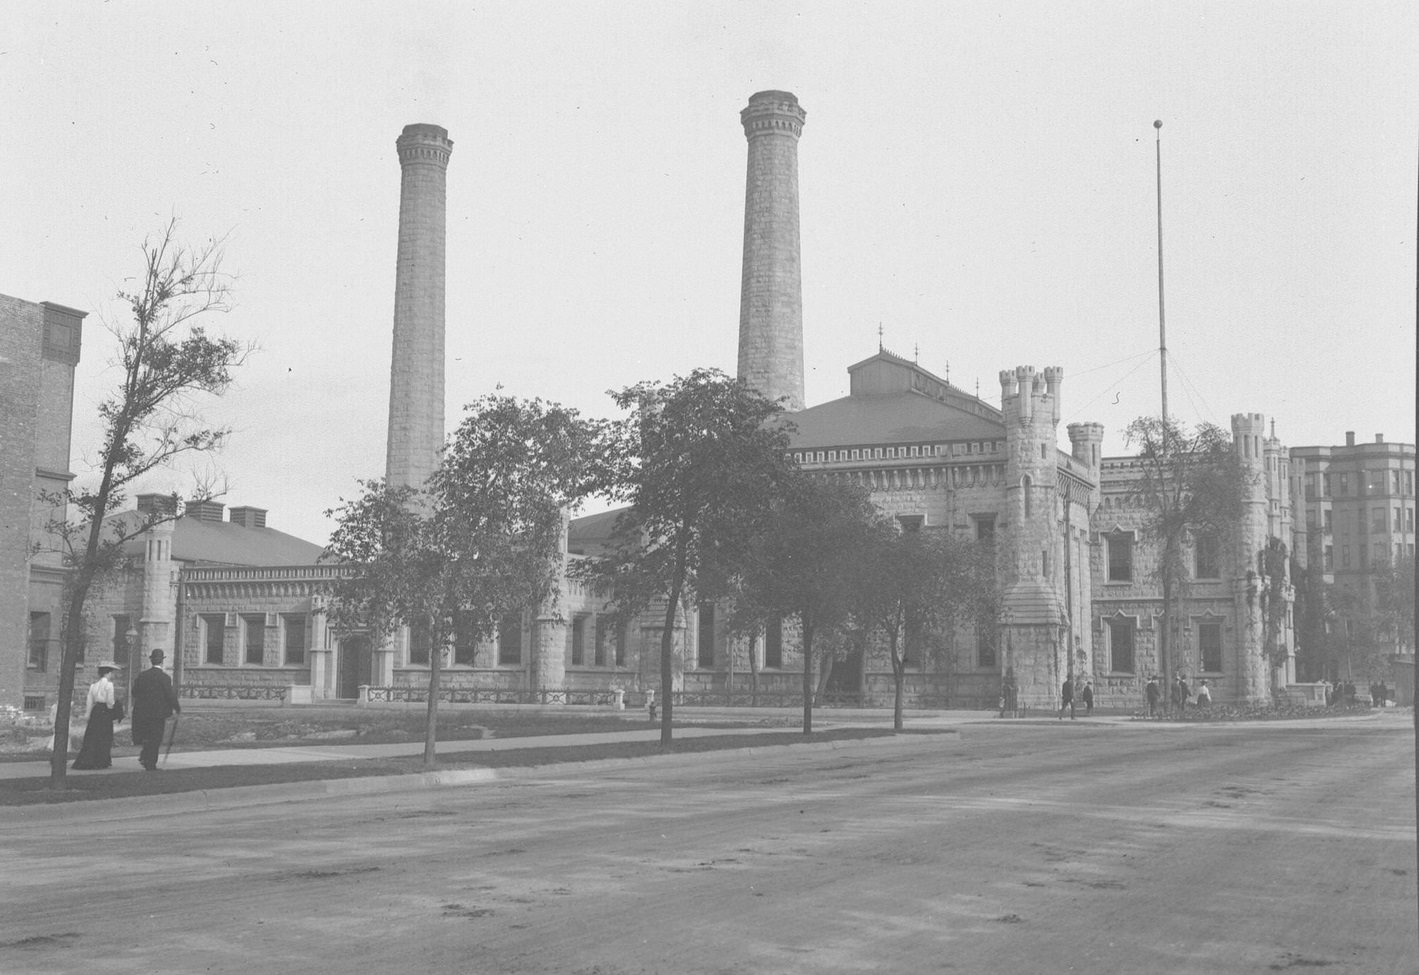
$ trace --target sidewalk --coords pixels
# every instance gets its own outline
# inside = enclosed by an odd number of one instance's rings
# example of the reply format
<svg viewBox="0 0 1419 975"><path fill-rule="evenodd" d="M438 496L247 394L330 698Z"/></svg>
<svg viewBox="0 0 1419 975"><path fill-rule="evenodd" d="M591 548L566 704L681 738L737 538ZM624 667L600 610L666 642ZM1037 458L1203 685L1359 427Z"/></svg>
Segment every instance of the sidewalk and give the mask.
<svg viewBox="0 0 1419 975"><path fill-rule="evenodd" d="M180 741L159 767L170 770L223 766L257 766L423 756L423 741L382 744L343 744L242 748L183 751ZM468 740L439 741L437 755L581 746L613 743L659 741L660 729L647 723L642 726L630 725L626 731ZM1053 726L1060 723L1053 712L1032 713L1025 719L1000 719L995 711L952 711L909 711L903 716L907 731L939 730L974 725L1027 727ZM891 709L828 709L814 710L814 731L855 727L891 729ZM1097 714L1087 717L1080 715L1072 724L1172 731L1229 726L1231 722L1145 721L1129 715ZM1382 719L1413 721L1411 710L1395 708L1403 714L1374 713L1349 717L1245 722L1259 729L1338 727L1354 722ZM692 717L698 722L756 721L769 717L796 718L802 712L795 709L696 709ZM797 731L797 726L718 728L676 724L674 738L778 734ZM0 781L49 776L48 760L0 762ZM111 769L68 773L76 777L141 772L136 755L117 756Z"/></svg>
<svg viewBox="0 0 1419 975"><path fill-rule="evenodd" d="M180 741L165 760L160 759L160 769L169 770L222 766L256 766L400 757L420 757L423 753L423 742L219 749L183 752ZM620 732L537 736L518 738L441 741L437 743L437 755L444 756L462 753L604 744L622 742L659 741L659 729L647 728ZM45 761L0 762L0 781L49 776L49 763ZM674 729L677 738L717 735L742 735L793 730L781 728L714 729L686 727ZM142 771L136 755L115 757L112 768L92 771L69 771L70 776L104 775Z"/></svg>

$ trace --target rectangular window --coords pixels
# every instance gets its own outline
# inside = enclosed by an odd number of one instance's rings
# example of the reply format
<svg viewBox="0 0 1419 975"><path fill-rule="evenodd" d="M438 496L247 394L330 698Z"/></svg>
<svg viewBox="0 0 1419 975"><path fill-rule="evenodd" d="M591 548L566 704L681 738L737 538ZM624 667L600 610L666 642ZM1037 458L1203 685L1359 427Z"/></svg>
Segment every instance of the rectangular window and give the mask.
<svg viewBox="0 0 1419 975"><path fill-rule="evenodd" d="M1385 471L1381 470L1372 470L1367 472L1368 481L1367 488L1368 492L1374 494L1383 494L1385 489Z"/></svg>
<svg viewBox="0 0 1419 975"><path fill-rule="evenodd" d="M1351 567L1350 548L1348 545L1342 545L1341 550L1341 567L1347 569Z"/></svg>
<svg viewBox="0 0 1419 975"><path fill-rule="evenodd" d="M113 615L112 620L112 628L110 644L112 660L129 665L130 640L136 641L137 635L131 617L127 615ZM131 638L128 634L129 629L134 629L135 633ZM81 655L80 662L84 661Z"/></svg>
<svg viewBox="0 0 1419 975"><path fill-rule="evenodd" d="M582 615L573 616L571 627L571 666L583 666L585 655L585 627L586 617Z"/></svg>
<svg viewBox="0 0 1419 975"><path fill-rule="evenodd" d="M615 663L617 667L625 666L627 658L629 641L629 631L630 625L628 621L622 621L617 625L615 635Z"/></svg>
<svg viewBox="0 0 1419 975"><path fill-rule="evenodd" d="M606 650L609 633L609 618L602 616L596 616L593 620L593 625L595 629L594 640L594 665L600 667L606 665L607 654Z"/></svg>
<svg viewBox="0 0 1419 975"><path fill-rule="evenodd" d="M1368 564L1370 551L1368 542L1361 540L1358 545L1358 567L1363 568Z"/></svg>
<svg viewBox="0 0 1419 975"><path fill-rule="evenodd" d="M1332 475L1328 473L1322 474L1322 496L1327 497L1332 496Z"/></svg>
<svg viewBox="0 0 1419 975"><path fill-rule="evenodd" d="M225 624L225 617L221 614L212 614L200 616L203 632L204 662L208 664L220 665L224 663Z"/></svg>
<svg viewBox="0 0 1419 975"><path fill-rule="evenodd" d="M1392 493L1396 495L1401 495L1401 472L1395 469L1392 473Z"/></svg>
<svg viewBox="0 0 1419 975"><path fill-rule="evenodd" d="M265 615L241 616L244 651L244 662L249 665L262 665L264 661L265 637Z"/></svg>
<svg viewBox="0 0 1419 975"><path fill-rule="evenodd" d="M1372 512L1373 523L1372 524L1372 530L1378 533L1386 531L1386 513L1384 507L1375 507Z"/></svg>
<svg viewBox="0 0 1419 975"><path fill-rule="evenodd" d="M994 540L996 519L994 515L976 515L971 517L974 523L976 540L990 542Z"/></svg>
<svg viewBox="0 0 1419 975"><path fill-rule="evenodd" d="M43 671L47 668L51 628L51 614L43 612L30 612L29 617L28 650L28 667Z"/></svg>
<svg viewBox="0 0 1419 975"><path fill-rule="evenodd" d="M283 649L285 666L304 666L306 662L307 646L307 617L303 615L287 615L281 617Z"/></svg>
<svg viewBox="0 0 1419 975"><path fill-rule="evenodd" d="M982 621L975 626L977 667L994 669L997 665L997 657L994 628Z"/></svg>
<svg viewBox="0 0 1419 975"><path fill-rule="evenodd" d="M432 641L430 630L427 622L421 621L408 626L408 664L418 666L429 666Z"/></svg>
<svg viewBox="0 0 1419 975"><path fill-rule="evenodd" d="M454 617L454 649L453 664L460 666L472 667L476 665L477 639L473 613L459 612Z"/></svg>
<svg viewBox="0 0 1419 975"><path fill-rule="evenodd" d="M1347 473L1341 473L1338 475L1339 479L1339 496L1349 496L1349 481Z"/></svg>
<svg viewBox="0 0 1419 975"><path fill-rule="evenodd" d="M508 619L500 625L498 636L498 665L519 665L522 661L522 620L519 616Z"/></svg>
<svg viewBox="0 0 1419 975"><path fill-rule="evenodd" d="M1334 567L1333 546L1327 544L1324 548L1324 571L1328 572L1333 571Z"/></svg>
<svg viewBox="0 0 1419 975"><path fill-rule="evenodd" d="M1195 577L1199 579L1215 579L1220 577L1220 547L1219 540L1216 534L1208 532L1197 534L1195 541Z"/></svg>
<svg viewBox="0 0 1419 975"><path fill-rule="evenodd" d="M710 670L715 664L715 607L713 603L702 603L699 607L697 638L697 667Z"/></svg>
<svg viewBox="0 0 1419 975"><path fill-rule="evenodd" d="M1414 495L1414 490L1413 471L1405 471L1405 484L1404 493L1407 495Z"/></svg>
<svg viewBox="0 0 1419 975"><path fill-rule="evenodd" d="M1127 534L1116 534L1107 536L1108 542L1108 581L1113 582L1124 582L1132 580L1132 537Z"/></svg>
<svg viewBox="0 0 1419 975"><path fill-rule="evenodd" d="M1108 621L1110 641L1111 671L1117 673L1134 673L1135 622L1131 619L1115 619Z"/></svg>
<svg viewBox="0 0 1419 975"><path fill-rule="evenodd" d="M1399 532L1403 530L1403 516L1402 518L1403 509L1396 505L1393 509L1393 531Z"/></svg>
<svg viewBox="0 0 1419 975"><path fill-rule="evenodd" d="M1414 531L1414 508L1405 508L1405 531L1411 533Z"/></svg>
<svg viewBox="0 0 1419 975"><path fill-rule="evenodd" d="M1323 527L1325 532L1330 533L1333 529L1333 521L1332 512L1330 509L1326 509L1323 513Z"/></svg>
<svg viewBox="0 0 1419 975"><path fill-rule="evenodd" d="M767 621L765 629L764 640L764 668L769 669L782 669L782 620L777 618Z"/></svg>
<svg viewBox="0 0 1419 975"><path fill-rule="evenodd" d="M1199 652L1202 670L1206 672L1222 672L1222 624L1218 622L1201 622L1198 627L1198 638Z"/></svg>

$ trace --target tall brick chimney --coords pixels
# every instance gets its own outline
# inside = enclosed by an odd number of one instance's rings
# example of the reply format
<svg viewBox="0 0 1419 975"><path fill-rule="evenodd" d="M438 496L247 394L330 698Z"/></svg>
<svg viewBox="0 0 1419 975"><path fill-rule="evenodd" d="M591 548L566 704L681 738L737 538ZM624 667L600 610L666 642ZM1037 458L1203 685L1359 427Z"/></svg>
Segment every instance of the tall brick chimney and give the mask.
<svg viewBox="0 0 1419 975"><path fill-rule="evenodd" d="M401 168L401 187L387 449L386 479L391 486L421 486L437 466L444 439L445 256L446 172L453 144L444 128L428 123L407 125L396 142Z"/></svg>
<svg viewBox="0 0 1419 975"><path fill-rule="evenodd" d="M797 411L804 407L804 380L797 146L806 114L793 94L780 91L762 91L752 95L740 115L748 146L738 362L738 377L770 399L783 399L788 410Z"/></svg>

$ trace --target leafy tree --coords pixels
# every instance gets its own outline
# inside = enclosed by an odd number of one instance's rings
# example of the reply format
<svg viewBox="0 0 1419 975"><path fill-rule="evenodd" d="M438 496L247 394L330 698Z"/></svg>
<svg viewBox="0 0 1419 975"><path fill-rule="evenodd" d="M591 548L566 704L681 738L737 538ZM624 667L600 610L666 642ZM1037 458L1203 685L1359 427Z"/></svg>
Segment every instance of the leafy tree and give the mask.
<svg viewBox="0 0 1419 975"><path fill-rule="evenodd" d="M419 646L428 648L429 674L424 764L431 768L436 762L437 711L443 655L455 636L470 643L495 636L499 621L555 597L565 527L564 513L588 492L594 480L604 425L583 419L573 410L538 400L522 401L503 395L489 395L466 407L466 415L447 446L439 467L422 489L367 480L362 495L329 512L338 522L324 558L344 564L348 572L333 585L331 619L338 627L365 628L382 637L401 624L409 627Z"/></svg>
<svg viewBox="0 0 1419 975"><path fill-rule="evenodd" d="M1159 667L1166 684L1172 679L1171 643L1176 621L1176 607L1191 577L1185 558L1188 535L1224 538L1233 535L1242 513L1248 477L1225 430L1213 424L1202 424L1191 430L1169 419L1140 416L1125 429L1126 444L1138 447L1139 473L1131 489L1131 500L1148 512L1142 533L1154 543L1159 554L1157 574L1163 593L1163 612L1159 627L1160 641Z"/></svg>
<svg viewBox="0 0 1419 975"><path fill-rule="evenodd" d="M255 348L234 339L208 335L199 319L230 308L230 277L221 270L223 251L219 240L192 249L177 242L175 219L158 235L142 243L143 273L132 287L119 290L117 297L126 307L129 321L105 323L118 346L113 363L121 375L116 390L99 407L103 438L96 469L98 484L94 488L74 487L42 499L66 515L47 524L50 537L58 541L71 574L65 588L61 664L50 779L51 789L64 789L71 710L77 665L85 641L85 604L91 592L123 564L123 544L180 513L174 496L172 505L123 520L108 517L121 507L134 483L156 469L169 466L182 455L211 453L222 447L231 431L206 424L196 404L196 394L222 394L230 387L232 373ZM220 493L210 479L199 482L195 496L202 500Z"/></svg>
<svg viewBox="0 0 1419 975"><path fill-rule="evenodd" d="M893 529L878 516L865 491L855 485L800 474L784 482L780 495L773 500L771 520L752 542L737 580L732 618L739 621L735 629L753 630L765 619L790 618L797 620L803 655L803 733L812 731L813 667L817 649L815 639L848 621L856 592L866 579L862 554L879 543L879 538Z"/></svg>
<svg viewBox="0 0 1419 975"><path fill-rule="evenodd" d="M860 577L851 598L853 615L864 629L885 639L894 679L894 730L903 729L903 686L909 653L921 659L932 645L940 657L957 625L967 621L991 627L999 612L999 596L993 551L989 546L959 539L942 530L899 531L890 525L886 531L878 531L858 555L861 563Z"/></svg>
<svg viewBox="0 0 1419 975"><path fill-rule="evenodd" d="M660 650L662 745L672 741L674 626L681 605L718 599L728 591L731 578L753 538L765 525L771 501L793 468L788 452L788 429L776 420L780 407L719 370L699 369L666 383L641 383L611 394L618 406L631 412L622 424L604 486L612 497L631 505L619 516L607 554L578 564L578 573L611 594L613 609L623 618L664 602L664 617Z"/></svg>

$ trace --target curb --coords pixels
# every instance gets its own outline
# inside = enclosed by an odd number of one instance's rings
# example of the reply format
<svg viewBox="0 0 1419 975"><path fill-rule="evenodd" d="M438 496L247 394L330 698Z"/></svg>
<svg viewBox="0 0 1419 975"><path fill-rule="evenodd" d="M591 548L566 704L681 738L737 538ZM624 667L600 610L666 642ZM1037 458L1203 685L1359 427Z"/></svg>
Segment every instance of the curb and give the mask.
<svg viewBox="0 0 1419 975"><path fill-rule="evenodd" d="M141 818L159 811L165 815L187 812L205 812L343 797L426 791L439 788L462 787L548 775L550 771L564 766L578 774L635 766L652 767L673 762L741 758L773 748L788 748L804 751L833 751L882 744L928 743L957 733L953 728L939 731L819 742L797 742L635 757L556 762L503 768L450 769L395 775L306 781L98 800L18 806L13 822L123 820Z"/></svg>

